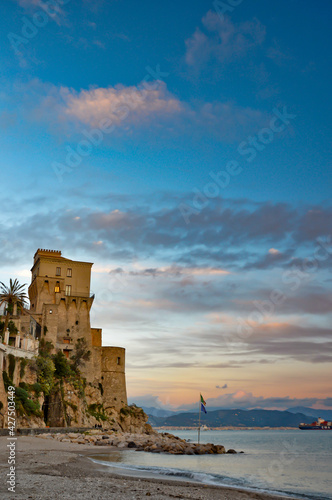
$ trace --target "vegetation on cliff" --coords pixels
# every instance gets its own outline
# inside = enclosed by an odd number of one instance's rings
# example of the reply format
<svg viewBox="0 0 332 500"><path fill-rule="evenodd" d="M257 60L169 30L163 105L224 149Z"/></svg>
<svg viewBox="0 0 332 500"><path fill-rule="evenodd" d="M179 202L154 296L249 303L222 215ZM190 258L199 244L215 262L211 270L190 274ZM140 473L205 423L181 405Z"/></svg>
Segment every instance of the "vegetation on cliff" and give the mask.
<svg viewBox="0 0 332 500"><path fill-rule="evenodd" d="M72 356L68 359L61 350L53 354L54 349L52 344L42 339L40 343L39 355L33 359L29 360L8 355L7 370L3 371L3 378L5 390L16 381L16 393L18 426L27 427L33 424L37 427L44 425L64 427L75 426L91 427L99 425L114 431L131 431L144 432L146 428L147 415L142 410L134 405L125 406L118 411L113 407L105 407L102 400L103 390L102 383L87 383L80 370L89 359L91 354L89 350L85 339L79 339L75 346Z"/></svg>

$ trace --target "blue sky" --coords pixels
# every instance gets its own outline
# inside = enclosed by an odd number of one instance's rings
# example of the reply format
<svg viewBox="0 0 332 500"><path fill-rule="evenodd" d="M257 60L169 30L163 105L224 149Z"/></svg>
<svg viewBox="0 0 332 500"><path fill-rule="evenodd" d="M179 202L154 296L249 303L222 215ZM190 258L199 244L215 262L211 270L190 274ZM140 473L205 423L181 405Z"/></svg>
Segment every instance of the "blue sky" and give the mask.
<svg viewBox="0 0 332 500"><path fill-rule="evenodd" d="M314 397L321 406L329 395L328 368L332 358L331 325L331 120L331 2L325 1L318 7L310 1L251 2L245 0L221 13L222 6L233 2L182 1L165 3L124 1L11 0L1 5L2 40L0 109L2 202L0 227L2 281L15 276L28 280L32 257L37 247L61 249L66 257L94 261L93 288L96 294L93 323L104 328L104 343L127 347L128 393L134 397L159 398L162 404L190 403L200 390L222 405L248 397L253 405L261 398L294 398L294 405ZM269 298L277 289L284 298L276 306Z"/></svg>

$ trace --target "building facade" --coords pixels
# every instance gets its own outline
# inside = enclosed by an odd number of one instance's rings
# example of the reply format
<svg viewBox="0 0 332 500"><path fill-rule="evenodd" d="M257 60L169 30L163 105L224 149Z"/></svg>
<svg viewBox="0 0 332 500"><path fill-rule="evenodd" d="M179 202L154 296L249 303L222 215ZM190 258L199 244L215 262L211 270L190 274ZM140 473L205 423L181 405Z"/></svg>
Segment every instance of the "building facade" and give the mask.
<svg viewBox="0 0 332 500"><path fill-rule="evenodd" d="M125 348L102 346L102 330L97 328L91 328L90 319L90 311L95 298L90 289L92 263L71 260L63 257L60 251L38 249L34 256L34 260L31 272L31 283L28 290L30 302L30 310L26 311L29 317L24 320L29 327L29 337L38 340L43 339L52 343L54 352L62 350L67 358L71 357L78 339L84 338L91 353L90 359L81 370L88 383L99 384L103 387L103 402L105 407L111 407L120 408L127 403L125 372Z"/></svg>

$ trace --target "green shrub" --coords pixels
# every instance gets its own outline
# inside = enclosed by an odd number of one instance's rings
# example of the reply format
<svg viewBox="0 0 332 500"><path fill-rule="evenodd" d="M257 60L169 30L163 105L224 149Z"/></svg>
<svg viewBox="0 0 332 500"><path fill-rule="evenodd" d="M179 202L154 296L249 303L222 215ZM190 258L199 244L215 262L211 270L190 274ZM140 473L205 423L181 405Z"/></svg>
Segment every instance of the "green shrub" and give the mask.
<svg viewBox="0 0 332 500"><path fill-rule="evenodd" d="M13 382L8 376L7 372L6 371L2 371L4 372L2 373L4 385L6 392L8 392L8 388L9 386L13 386Z"/></svg>
<svg viewBox="0 0 332 500"><path fill-rule="evenodd" d="M39 383L38 382L34 383L31 387L31 390L35 392L36 396L39 397L39 396L42 391L42 385Z"/></svg>
<svg viewBox="0 0 332 500"><path fill-rule="evenodd" d="M14 355L10 354L8 356L9 365L8 368L8 374L10 379L13 380L14 376L14 374L16 363L16 359Z"/></svg>
<svg viewBox="0 0 332 500"><path fill-rule="evenodd" d="M54 383L54 377L55 367L52 359L42 356L38 356L36 361L37 367L37 375L39 384L40 384L45 395L49 395L53 387Z"/></svg>
<svg viewBox="0 0 332 500"><path fill-rule="evenodd" d="M55 377L60 378L65 378L70 376L72 372L70 365L67 359L62 351L58 351L53 357L53 361L55 368L55 374L54 372Z"/></svg>
<svg viewBox="0 0 332 500"><path fill-rule="evenodd" d="M122 407L120 410L120 414L124 415L126 416L130 414L130 410L126 407Z"/></svg>
<svg viewBox="0 0 332 500"><path fill-rule="evenodd" d="M28 392L24 389L20 387L16 387L15 394L15 399L18 411L22 412L29 416L33 414L39 416L41 415L39 403L32 400Z"/></svg>
<svg viewBox="0 0 332 500"><path fill-rule="evenodd" d="M8 328L10 335L16 335L18 332L18 330L13 321L9 321L8 325L7 329Z"/></svg>
<svg viewBox="0 0 332 500"><path fill-rule="evenodd" d="M20 378L23 378L25 373L25 367L27 366L28 362L28 360L24 358L21 358L20 363Z"/></svg>
<svg viewBox="0 0 332 500"><path fill-rule="evenodd" d="M72 362L72 366L75 371L78 371L79 367L85 365L85 362L89 360L91 356L91 351L88 350L88 346L87 342L85 338L79 338L76 343L73 355L71 357Z"/></svg>
<svg viewBox="0 0 332 500"><path fill-rule="evenodd" d="M41 339L39 346L39 356L44 357L49 357L51 352L54 347L52 343L49 341L45 341L45 339Z"/></svg>
<svg viewBox="0 0 332 500"><path fill-rule="evenodd" d="M99 421L105 421L107 420L107 416L105 413L105 411L103 406L104 405L95 403L88 405L88 407L87 412L92 416L96 418Z"/></svg>

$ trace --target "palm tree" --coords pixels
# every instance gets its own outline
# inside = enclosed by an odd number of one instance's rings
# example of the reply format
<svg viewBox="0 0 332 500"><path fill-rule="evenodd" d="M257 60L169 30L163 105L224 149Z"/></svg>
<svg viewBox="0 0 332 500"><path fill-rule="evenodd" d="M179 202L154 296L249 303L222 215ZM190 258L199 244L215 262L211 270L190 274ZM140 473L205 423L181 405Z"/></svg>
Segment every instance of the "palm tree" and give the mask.
<svg viewBox="0 0 332 500"><path fill-rule="evenodd" d="M27 303L28 298L26 294L24 289L26 284L21 285L16 278L14 281L11 278L9 287L2 282L0 282L0 306L5 303L7 304L5 320L3 332L4 334L7 329L10 315L12 315L14 311L14 308L18 309L23 310Z"/></svg>

